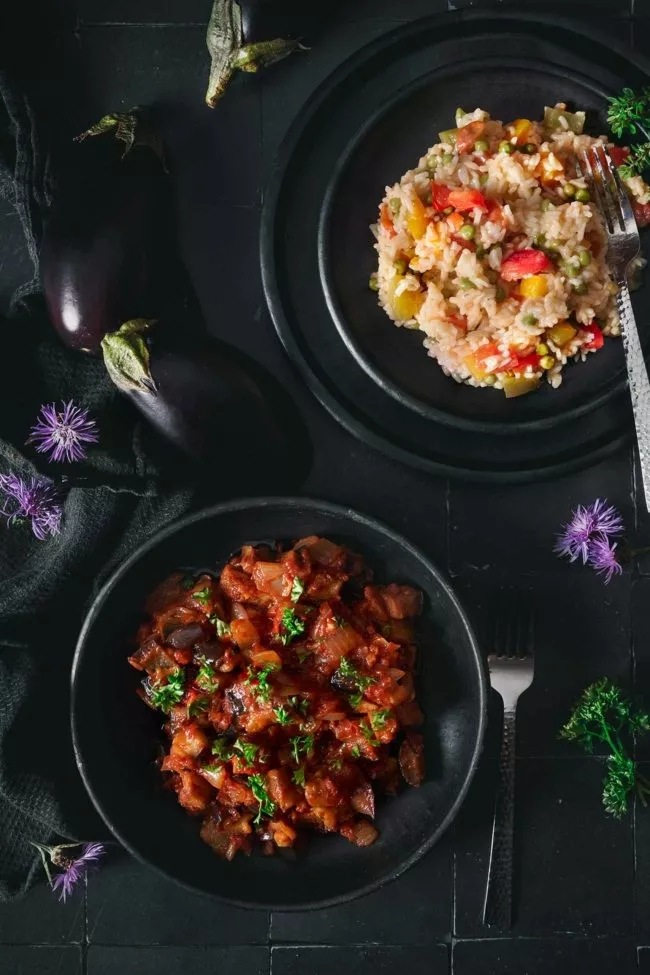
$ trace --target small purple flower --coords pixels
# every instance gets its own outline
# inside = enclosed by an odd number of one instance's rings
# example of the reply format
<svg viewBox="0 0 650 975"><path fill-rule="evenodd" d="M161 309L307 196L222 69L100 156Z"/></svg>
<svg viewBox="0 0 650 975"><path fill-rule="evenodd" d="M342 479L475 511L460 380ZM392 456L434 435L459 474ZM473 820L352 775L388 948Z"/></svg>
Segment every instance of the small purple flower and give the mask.
<svg viewBox="0 0 650 975"><path fill-rule="evenodd" d="M611 543L606 535L602 534L591 540L589 544L589 555L588 559L589 563L598 573L604 577L605 584L609 583L614 575L622 573L623 569L617 557L616 552L617 543Z"/></svg>
<svg viewBox="0 0 650 975"><path fill-rule="evenodd" d="M615 536L621 534L623 530L623 521L621 516L614 507L608 505L605 500L598 499L590 506L579 505L574 512L571 521L566 525L555 546L555 552L561 556L568 556L572 562L581 557L585 565L589 560L589 549L590 543L597 535L603 537L606 541L611 536Z"/></svg>
<svg viewBox="0 0 650 975"><path fill-rule="evenodd" d="M50 846L33 843L40 855L52 890L60 892L60 899L65 902L78 883L85 878L90 867L96 864L99 859L106 853L103 845L97 842L84 844L79 857L69 857L65 851L83 845L79 843L73 843ZM51 864L62 869L62 872L52 876L46 855Z"/></svg>
<svg viewBox="0 0 650 975"><path fill-rule="evenodd" d="M48 453L50 461L63 461L72 462L84 460L86 456L85 444L97 442L98 438L96 422L88 416L87 410L80 408L71 401L61 404L62 409L58 412L54 403L42 406L36 424L32 427L27 443L35 443L37 452Z"/></svg>
<svg viewBox="0 0 650 975"><path fill-rule="evenodd" d="M0 490L5 496L0 502L0 515L4 516L10 526L24 520L30 520L33 533L39 540L43 540L49 535L57 535L60 531L63 510L58 497L55 485L47 479L33 476L28 481L14 474L0 475Z"/></svg>

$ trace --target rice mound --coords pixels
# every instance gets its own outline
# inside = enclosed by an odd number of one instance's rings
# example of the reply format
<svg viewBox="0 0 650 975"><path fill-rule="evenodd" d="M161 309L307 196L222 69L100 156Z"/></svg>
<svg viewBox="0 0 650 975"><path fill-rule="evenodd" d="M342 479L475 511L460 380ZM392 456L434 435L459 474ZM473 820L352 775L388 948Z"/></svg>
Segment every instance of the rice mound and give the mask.
<svg viewBox="0 0 650 975"><path fill-rule="evenodd" d="M620 334L615 298L616 288L605 259L607 246L605 228L578 167L579 154L594 144L610 145L606 136L594 138L582 133L583 113L569 113L563 103L545 111L545 123L519 119L505 126L480 109L470 113L457 112L457 128L446 133L398 183L386 188L375 233L379 267L370 284L378 290L379 304L397 326L421 330L427 352L457 382L502 389L509 397L535 389L545 376L553 388L561 384L563 367L571 359L582 359L602 346L604 337ZM628 193L642 204L650 200L650 190L639 176L627 181Z"/></svg>

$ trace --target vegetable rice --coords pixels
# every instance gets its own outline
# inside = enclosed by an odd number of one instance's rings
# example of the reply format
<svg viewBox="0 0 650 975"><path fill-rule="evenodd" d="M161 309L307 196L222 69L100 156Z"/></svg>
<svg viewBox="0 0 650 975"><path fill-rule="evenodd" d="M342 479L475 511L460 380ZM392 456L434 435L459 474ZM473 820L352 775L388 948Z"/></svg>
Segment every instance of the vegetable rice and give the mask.
<svg viewBox="0 0 650 975"><path fill-rule="evenodd" d="M506 125L479 108L470 113L457 110L456 128L440 133L440 141L396 184L387 188L375 231L379 270L371 280L381 306L397 326L423 331L425 348L447 374L460 383L501 388L509 398L536 389L544 376L553 387L560 386L564 365L571 359L581 360L603 346L605 337L620 334L615 302L616 287L606 263L606 235L602 220L577 165L579 154L595 144L610 145L606 136L593 138L583 133L584 112L568 112L562 103L546 109L542 123L520 118ZM640 223L650 199L650 187L637 175L626 182ZM610 146L614 162L619 166L628 151Z"/></svg>

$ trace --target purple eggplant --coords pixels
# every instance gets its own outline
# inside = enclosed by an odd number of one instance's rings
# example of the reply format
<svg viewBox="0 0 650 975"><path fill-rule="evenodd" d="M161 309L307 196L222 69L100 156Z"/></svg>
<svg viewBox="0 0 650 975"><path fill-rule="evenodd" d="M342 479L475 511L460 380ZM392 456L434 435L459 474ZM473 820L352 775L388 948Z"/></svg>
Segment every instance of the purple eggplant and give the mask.
<svg viewBox="0 0 650 975"><path fill-rule="evenodd" d="M124 323L117 332L105 336L102 343L105 365L113 382L157 430L194 469L202 468L225 480L221 487L256 492L258 483L278 485L305 477L310 463L310 448L302 422L283 388L265 369L241 352L216 340L199 334L190 336L179 325L159 322L150 332L150 322L139 319Z"/></svg>
<svg viewBox="0 0 650 975"><path fill-rule="evenodd" d="M68 163L57 182L52 208L45 219L40 249L42 284L51 320L67 345L76 349L98 354L102 338L135 313L156 317L161 311L166 297L164 282L170 279L166 268L172 249L170 243L167 177L157 146L144 130L140 119L134 112L107 117L79 138L93 137L72 149Z"/></svg>
<svg viewBox="0 0 650 975"><path fill-rule="evenodd" d="M214 0L206 41L212 62L206 100L209 107L213 108L224 93L235 71L255 72L281 60L302 46L301 41L313 39L326 22L339 0Z"/></svg>

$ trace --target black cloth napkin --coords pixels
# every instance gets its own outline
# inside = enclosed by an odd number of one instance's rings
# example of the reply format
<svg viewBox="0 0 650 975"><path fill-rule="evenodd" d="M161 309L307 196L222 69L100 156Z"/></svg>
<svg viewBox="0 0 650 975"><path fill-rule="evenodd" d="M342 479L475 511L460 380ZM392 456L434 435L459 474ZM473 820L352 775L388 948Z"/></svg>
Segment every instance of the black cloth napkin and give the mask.
<svg viewBox="0 0 650 975"><path fill-rule="evenodd" d="M0 901L24 892L37 875L41 864L30 841L47 843L59 838L94 840L106 834L86 795L75 766L69 727L69 685L72 656L84 610L106 573L155 530L186 511L194 499L187 489L161 491L156 467L144 448L137 415L113 388L100 361L65 349L49 323L38 281L38 246L41 223L56 172L51 118L42 118L18 71L7 68L0 49L0 196L17 208L35 275L15 295L7 316L0 319L0 474L70 476L64 495L64 513L61 534L40 542L25 524L9 528L0 523ZM71 399L88 410L98 423L101 441L83 464L51 466L24 443L42 403ZM4 40L18 41L5 30Z"/></svg>

